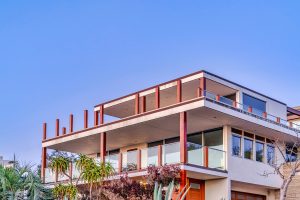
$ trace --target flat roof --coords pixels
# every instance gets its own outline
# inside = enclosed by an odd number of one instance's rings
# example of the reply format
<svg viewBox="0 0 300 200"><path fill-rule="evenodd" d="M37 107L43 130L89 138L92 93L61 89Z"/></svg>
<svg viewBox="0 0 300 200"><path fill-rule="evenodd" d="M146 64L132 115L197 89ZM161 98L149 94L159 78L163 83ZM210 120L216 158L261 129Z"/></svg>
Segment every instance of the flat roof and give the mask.
<svg viewBox="0 0 300 200"><path fill-rule="evenodd" d="M124 96L108 101L96 105L93 107L96 107L100 106L104 104L111 103L111 102L125 98L129 96L131 96L137 93L139 93L156 88L156 87L160 86L177 81L178 80L186 78L197 74L204 73L208 74L215 77L232 84L250 91L264 97L274 101L281 104L286 105L288 105L280 101L263 94L248 88L244 86L229 80L217 75L212 73L205 70L201 70L196 72L195 72L172 80L155 85L139 91L134 92Z"/></svg>

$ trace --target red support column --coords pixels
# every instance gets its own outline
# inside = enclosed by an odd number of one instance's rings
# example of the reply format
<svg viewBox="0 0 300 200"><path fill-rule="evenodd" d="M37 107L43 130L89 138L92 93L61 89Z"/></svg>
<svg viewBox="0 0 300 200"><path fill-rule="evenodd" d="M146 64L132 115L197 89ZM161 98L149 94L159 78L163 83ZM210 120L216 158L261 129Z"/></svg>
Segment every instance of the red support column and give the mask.
<svg viewBox="0 0 300 200"><path fill-rule="evenodd" d="M59 135L59 119L56 119L56 137L60 136Z"/></svg>
<svg viewBox="0 0 300 200"><path fill-rule="evenodd" d="M187 130L187 113L185 112L181 112L180 115L180 162L184 164L187 162Z"/></svg>
<svg viewBox="0 0 300 200"><path fill-rule="evenodd" d="M205 146L203 148L204 153L203 151L204 159L204 167L208 167L209 166L208 155L209 157L208 152L208 148L209 147Z"/></svg>
<svg viewBox="0 0 300 200"><path fill-rule="evenodd" d="M99 111L94 111L94 126L98 126L99 124Z"/></svg>
<svg viewBox="0 0 300 200"><path fill-rule="evenodd" d="M72 133L73 131L73 114L70 114L69 121L69 133Z"/></svg>
<svg viewBox="0 0 300 200"><path fill-rule="evenodd" d="M160 91L159 87L156 87L155 90L155 101L156 109L160 108Z"/></svg>
<svg viewBox="0 0 300 200"><path fill-rule="evenodd" d="M263 112L262 114L263 118L267 118L267 112Z"/></svg>
<svg viewBox="0 0 300 200"><path fill-rule="evenodd" d="M216 101L220 101L220 95L216 95Z"/></svg>
<svg viewBox="0 0 300 200"><path fill-rule="evenodd" d="M84 110L84 127L85 129L88 128L88 110Z"/></svg>
<svg viewBox="0 0 300 200"><path fill-rule="evenodd" d="M197 89L197 97L201 97L202 95L202 90L199 86Z"/></svg>
<svg viewBox="0 0 300 200"><path fill-rule="evenodd" d="M141 170L141 163L142 165L141 160L141 151L139 148L137 151L137 170Z"/></svg>
<svg viewBox="0 0 300 200"><path fill-rule="evenodd" d="M248 112L252 113L253 111L252 107L250 105L248 108Z"/></svg>
<svg viewBox="0 0 300 200"><path fill-rule="evenodd" d="M62 135L66 135L66 127L63 127L62 130Z"/></svg>
<svg viewBox="0 0 300 200"><path fill-rule="evenodd" d="M182 101L182 82L183 81L179 80L177 82L177 103L183 102Z"/></svg>
<svg viewBox="0 0 300 200"><path fill-rule="evenodd" d="M99 112L100 121L100 125L104 124L104 105L101 105L99 109L100 109Z"/></svg>
<svg viewBox="0 0 300 200"><path fill-rule="evenodd" d="M205 96L206 88L206 79L207 78L203 77L201 78L200 79L200 87L202 92L201 96Z"/></svg>
<svg viewBox="0 0 300 200"><path fill-rule="evenodd" d="M122 171L122 154L120 151L118 161L118 172L121 173Z"/></svg>
<svg viewBox="0 0 300 200"><path fill-rule="evenodd" d="M142 96L141 99L141 111L142 113L146 112L146 96Z"/></svg>
<svg viewBox="0 0 300 200"><path fill-rule="evenodd" d="M41 174L42 182L45 183L45 170L47 166L46 167L47 163L47 149L48 148L44 147L42 149L42 157L41 170Z"/></svg>
<svg viewBox="0 0 300 200"><path fill-rule="evenodd" d="M139 105L139 101L140 97L139 94L136 94L135 97L135 115L139 114L140 112Z"/></svg>
<svg viewBox="0 0 300 200"><path fill-rule="evenodd" d="M158 166L162 166L162 145L159 145L158 148Z"/></svg>
<svg viewBox="0 0 300 200"><path fill-rule="evenodd" d="M105 162L106 150L106 134L107 133L103 132L101 133L100 134L100 153L101 161L104 162Z"/></svg>
<svg viewBox="0 0 300 200"><path fill-rule="evenodd" d="M278 116L276 119L277 124L278 122L279 124L281 120Z"/></svg>
<svg viewBox="0 0 300 200"><path fill-rule="evenodd" d="M180 191L186 186L187 182L187 175L185 170L181 170L180 173Z"/></svg>
<svg viewBox="0 0 300 200"><path fill-rule="evenodd" d="M69 176L71 177L70 179L72 182L73 176L73 164L71 161L69 164Z"/></svg>
<svg viewBox="0 0 300 200"><path fill-rule="evenodd" d="M43 123L43 140L46 140L47 138L47 123Z"/></svg>

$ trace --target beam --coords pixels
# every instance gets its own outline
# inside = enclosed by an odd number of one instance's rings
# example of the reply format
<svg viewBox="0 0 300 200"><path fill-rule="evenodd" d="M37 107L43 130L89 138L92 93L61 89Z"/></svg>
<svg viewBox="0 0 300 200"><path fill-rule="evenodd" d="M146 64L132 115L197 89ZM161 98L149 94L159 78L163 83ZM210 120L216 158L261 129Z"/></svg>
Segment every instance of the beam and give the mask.
<svg viewBox="0 0 300 200"><path fill-rule="evenodd" d="M47 153L47 149L48 148L44 147L42 149L42 154L41 158L42 156L41 161L42 159L41 168L41 174L42 182L45 183L45 170L47 166L46 167Z"/></svg>
<svg viewBox="0 0 300 200"><path fill-rule="evenodd" d="M179 80L177 82L177 103L183 102L182 101L182 82L183 81Z"/></svg>
<svg viewBox="0 0 300 200"><path fill-rule="evenodd" d="M59 119L56 119L56 137L60 136L59 135Z"/></svg>
<svg viewBox="0 0 300 200"><path fill-rule="evenodd" d="M140 96L138 92L135 96L135 115L139 114L140 112L139 106L139 102Z"/></svg>
<svg viewBox="0 0 300 200"><path fill-rule="evenodd" d="M88 110L84 110L84 127L85 129L88 128Z"/></svg>
<svg viewBox="0 0 300 200"><path fill-rule="evenodd" d="M161 88L157 87L155 89L155 103L156 109L160 108L160 89Z"/></svg>
<svg viewBox="0 0 300 200"><path fill-rule="evenodd" d="M69 119L69 133L72 133L73 131L73 124L74 120L72 119L74 119L73 114L70 114Z"/></svg>

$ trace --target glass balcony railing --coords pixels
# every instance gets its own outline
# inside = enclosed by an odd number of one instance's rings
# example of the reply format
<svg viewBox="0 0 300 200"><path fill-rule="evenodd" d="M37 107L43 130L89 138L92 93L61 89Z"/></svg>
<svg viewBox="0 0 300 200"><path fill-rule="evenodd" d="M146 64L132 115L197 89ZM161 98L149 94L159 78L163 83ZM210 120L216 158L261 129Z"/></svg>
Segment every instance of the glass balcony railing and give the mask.
<svg viewBox="0 0 300 200"><path fill-rule="evenodd" d="M109 162L114 168L116 173L136 171L146 168L151 165L158 166L168 164L180 164L180 142L175 142L173 143L156 146L127 152L123 152L109 155L109 153L105 158L105 162ZM216 149L189 142L187 142L187 164L190 164L194 166L198 166L222 170L226 170L225 166L226 152ZM45 183L52 183L56 182L56 176L49 168L46 168L45 175ZM79 177L80 173L73 163L72 168L72 175L74 181ZM66 176L58 176L57 181L67 181L70 179ZM100 162L99 158L95 158L97 162ZM118 168L122 165L121 169Z"/></svg>
<svg viewBox="0 0 300 200"><path fill-rule="evenodd" d="M212 148L208 148L208 168L224 170L225 168L225 162L226 156L224 151Z"/></svg>
<svg viewBox="0 0 300 200"><path fill-rule="evenodd" d="M190 164L199 166L203 166L203 149L202 145L197 144L189 142L187 144L187 151L188 163Z"/></svg>
<svg viewBox="0 0 300 200"><path fill-rule="evenodd" d="M179 142L174 142L176 143L172 143L163 145L163 164L175 164L180 162L180 146Z"/></svg>

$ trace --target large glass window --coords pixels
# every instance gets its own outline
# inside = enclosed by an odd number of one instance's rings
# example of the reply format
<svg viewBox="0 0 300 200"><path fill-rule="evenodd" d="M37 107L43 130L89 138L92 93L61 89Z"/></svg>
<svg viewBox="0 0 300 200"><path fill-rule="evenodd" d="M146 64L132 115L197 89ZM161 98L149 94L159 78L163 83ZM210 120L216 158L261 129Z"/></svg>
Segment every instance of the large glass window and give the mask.
<svg viewBox="0 0 300 200"><path fill-rule="evenodd" d="M223 150L223 129L215 129L217 130L205 131L204 134L204 145L210 147L210 148L214 148L219 150Z"/></svg>
<svg viewBox="0 0 300 200"><path fill-rule="evenodd" d="M263 162L264 154L264 144L260 142L256 142L256 161L261 162Z"/></svg>
<svg viewBox="0 0 300 200"><path fill-rule="evenodd" d="M273 164L275 163L275 150L274 146L273 146L269 144L267 146L267 162L272 165Z"/></svg>
<svg viewBox="0 0 300 200"><path fill-rule="evenodd" d="M233 135L232 138L232 155L236 156L240 156L241 154L241 137L236 135Z"/></svg>
<svg viewBox="0 0 300 200"><path fill-rule="evenodd" d="M243 99L244 109L248 109L249 105L250 106L253 108L253 112L260 112L255 114L261 114L266 111L266 102L251 96L246 94L243 94Z"/></svg>
<svg viewBox="0 0 300 200"><path fill-rule="evenodd" d="M251 159L253 158L253 141L249 139L245 138L244 141L244 158Z"/></svg>
<svg viewBox="0 0 300 200"><path fill-rule="evenodd" d="M287 162L293 162L297 160L297 157L298 151L297 147L291 144L288 144L286 148L286 156Z"/></svg>

